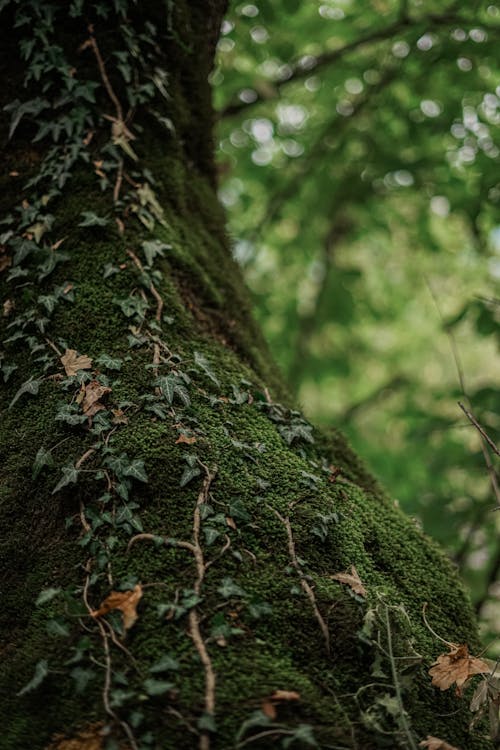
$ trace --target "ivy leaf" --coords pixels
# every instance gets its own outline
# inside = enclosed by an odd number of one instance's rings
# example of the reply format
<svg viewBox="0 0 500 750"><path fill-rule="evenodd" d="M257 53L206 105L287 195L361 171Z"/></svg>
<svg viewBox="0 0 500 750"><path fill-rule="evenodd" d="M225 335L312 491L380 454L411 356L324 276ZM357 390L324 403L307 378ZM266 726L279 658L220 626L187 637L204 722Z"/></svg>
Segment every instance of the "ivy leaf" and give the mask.
<svg viewBox="0 0 500 750"><path fill-rule="evenodd" d="M166 681L154 679L155 678L149 678L144 681L143 685L145 690L148 695L153 697L158 696L163 694L174 687L174 683Z"/></svg>
<svg viewBox="0 0 500 750"><path fill-rule="evenodd" d="M95 360L97 364L110 370L114 370L118 371L121 370L122 364L122 360L118 358L112 358L107 353L103 353Z"/></svg>
<svg viewBox="0 0 500 750"><path fill-rule="evenodd" d="M123 471L123 475L132 477L139 481L146 483L148 482L148 477L144 465L144 461L138 459L134 459Z"/></svg>
<svg viewBox="0 0 500 750"><path fill-rule="evenodd" d="M29 380L22 384L9 405L9 410L23 394L36 395L38 394L41 381L32 377Z"/></svg>
<svg viewBox="0 0 500 750"><path fill-rule="evenodd" d="M82 221L77 225L80 227L103 226L108 225L108 221L106 218L100 217L94 212L90 211L84 211L80 213L83 217Z"/></svg>
<svg viewBox="0 0 500 750"><path fill-rule="evenodd" d="M211 380L220 388L220 382L213 372L207 359L204 355L197 351L194 351L194 357L195 365L203 371L207 376Z"/></svg>
<svg viewBox="0 0 500 750"><path fill-rule="evenodd" d="M45 448L41 447L36 454L35 459L33 464L32 479L36 479L43 467L48 466L52 466L54 462L50 451L46 450Z"/></svg>
<svg viewBox="0 0 500 750"><path fill-rule="evenodd" d="M217 730L217 727L214 718L213 714L205 712L200 718L197 723L199 729L203 731L213 732L214 734Z"/></svg>
<svg viewBox="0 0 500 750"><path fill-rule="evenodd" d="M189 466L184 469L184 471L180 481L180 487L183 487L189 483L190 481L201 473L199 467L191 467Z"/></svg>
<svg viewBox="0 0 500 750"><path fill-rule="evenodd" d="M164 243L158 240L154 240L152 241L146 241L142 242L142 247L146 260L147 266L152 266L154 261L157 256L164 257L164 250L169 250L172 246Z"/></svg>
<svg viewBox="0 0 500 750"><path fill-rule="evenodd" d="M221 584L217 590L224 598L238 597L242 597L246 595L246 592L239 586L229 577L225 577L222 581Z"/></svg>
<svg viewBox="0 0 500 750"><path fill-rule="evenodd" d="M174 658L168 655L165 655L149 669L149 672L154 673L160 673L166 671L175 671L179 669L179 662Z"/></svg>
<svg viewBox="0 0 500 750"><path fill-rule="evenodd" d="M78 476L79 472L72 464L62 467L62 473L63 475L61 479L54 489L53 489L51 495L56 493L65 486L71 483L76 483Z"/></svg>
<svg viewBox="0 0 500 750"><path fill-rule="evenodd" d="M35 606L40 606L50 601L61 592L61 588L48 587L50 588L43 589L40 593L35 602Z"/></svg>
<svg viewBox="0 0 500 750"><path fill-rule="evenodd" d="M36 689L43 681L49 673L48 666L48 662L45 658L37 662L35 669L35 672L32 678L17 694L17 696L21 696Z"/></svg>

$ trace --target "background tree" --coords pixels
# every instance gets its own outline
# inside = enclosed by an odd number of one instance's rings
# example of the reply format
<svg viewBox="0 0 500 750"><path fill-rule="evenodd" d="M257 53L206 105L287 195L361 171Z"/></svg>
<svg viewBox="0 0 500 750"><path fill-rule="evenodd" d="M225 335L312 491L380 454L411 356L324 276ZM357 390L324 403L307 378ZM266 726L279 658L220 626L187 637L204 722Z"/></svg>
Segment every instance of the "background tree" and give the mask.
<svg viewBox="0 0 500 750"><path fill-rule="evenodd" d="M472 611L454 571L438 548L390 501L337 433L316 431L294 407L252 319L240 272L232 258L215 192L209 72L224 8L221 2L19 2L3 0L1 9L2 131L3 154L1 259L3 400L1 417L2 636L2 747L58 749L275 747L372 748L397 745L413 748L430 733L471 749L491 747L483 726L470 735L467 703L432 685L427 670L443 646L422 617L423 602L428 601L432 626L449 644L452 655L440 660L434 682L444 688L491 667L454 644L478 648ZM498 695L494 679L482 697L495 708Z"/></svg>
<svg viewBox="0 0 500 750"><path fill-rule="evenodd" d="M309 415L321 423L343 425L355 446L394 495L447 548L469 585L476 607L491 635L498 636L497 581L499 568L498 525L493 509L500 503L494 453L484 459L487 447L456 405L465 398L490 433L498 437L498 222L499 102L497 49L500 30L500 9L492 3L370 2L256 2L234 4L225 21L214 79L220 111L220 152L224 181L219 193L228 210L236 251L254 295L258 317L282 367Z"/></svg>

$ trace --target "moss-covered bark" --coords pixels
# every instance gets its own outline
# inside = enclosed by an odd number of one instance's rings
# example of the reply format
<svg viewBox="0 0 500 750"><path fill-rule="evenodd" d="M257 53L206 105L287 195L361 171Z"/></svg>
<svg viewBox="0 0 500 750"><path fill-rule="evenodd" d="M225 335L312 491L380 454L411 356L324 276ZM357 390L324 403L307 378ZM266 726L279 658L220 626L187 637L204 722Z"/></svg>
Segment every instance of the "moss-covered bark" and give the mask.
<svg viewBox="0 0 500 750"><path fill-rule="evenodd" d="M427 600L433 628L448 640L478 648L474 619L466 596L446 557L384 494L338 434L320 435L295 411L251 316L246 291L231 255L215 193L209 92L206 80L223 7L220 1L144 4L103 20L93 7L60 3L49 27L78 75L98 81L93 123L86 127L88 162L78 160L61 192L51 196L51 176L34 189L20 187L46 163L46 139L32 146L35 116L23 118L11 142L6 143L7 115L3 127L2 211L9 217L0 276L3 391L0 430L1 608L0 747L4 750L55 748L191 748L276 747L293 738L293 747L348 748L411 747L430 733L463 748L488 748L480 732L470 736L465 703L432 687L426 670L442 648L422 622L422 605ZM130 125L137 162L115 144L107 151L109 120L126 88L114 66L123 41L120 24L148 34L147 20L157 24L151 53L139 73L149 80L161 64L169 93L136 105ZM17 49L27 27L15 25L16 3L4 9L2 74L14 83L4 103L12 101L26 71ZM124 633L116 610L103 618L90 615L112 590L128 591L142 585L137 622ZM93 359L91 368L66 376L59 357L69 348ZM331 577L355 566L368 593L363 598ZM91 383L103 390L99 411L86 417L82 397ZM109 78L107 87L92 47L73 51L89 37L89 22ZM80 226L84 210L108 219L106 225ZM45 194L54 220L37 238L36 222L45 222ZM46 274L39 267L62 250L66 256ZM277 690L299 693L288 700L268 698ZM20 260L23 239L39 248ZM108 190L98 187L109 157ZM49 118L59 116L51 88ZM120 172L124 186L112 202ZM36 673L40 683L22 691Z"/></svg>

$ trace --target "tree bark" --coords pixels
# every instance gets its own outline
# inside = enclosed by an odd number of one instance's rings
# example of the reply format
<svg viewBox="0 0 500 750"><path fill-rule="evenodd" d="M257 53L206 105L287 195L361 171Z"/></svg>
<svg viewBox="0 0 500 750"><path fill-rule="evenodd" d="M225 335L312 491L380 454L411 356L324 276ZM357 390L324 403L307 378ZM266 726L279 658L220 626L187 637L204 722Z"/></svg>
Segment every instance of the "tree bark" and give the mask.
<svg viewBox="0 0 500 750"><path fill-rule="evenodd" d="M449 561L383 493L338 433L320 434L295 410L250 313L248 295L232 256L215 190L211 102L207 80L224 6L219 0L122 2L1 2L2 121L0 291L3 388L0 431L1 607L0 747L5 750L132 748L210 748L306 746L354 748L411 747L431 733L463 748L489 747L480 735L469 736L467 715L455 697L432 688L426 671L442 647L422 623L423 601L434 628L444 639L478 648L473 612ZM331 577L355 566L367 594Z"/></svg>

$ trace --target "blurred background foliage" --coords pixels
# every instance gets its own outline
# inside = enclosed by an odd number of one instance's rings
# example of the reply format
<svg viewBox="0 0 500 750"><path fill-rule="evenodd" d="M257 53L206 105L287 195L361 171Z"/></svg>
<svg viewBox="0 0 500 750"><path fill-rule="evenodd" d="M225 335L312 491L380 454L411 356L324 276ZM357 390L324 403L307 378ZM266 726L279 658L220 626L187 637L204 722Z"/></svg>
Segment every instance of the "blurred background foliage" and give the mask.
<svg viewBox="0 0 500 750"><path fill-rule="evenodd" d="M219 40L218 65L212 76L218 113L220 195L228 213L235 255L243 266L259 317L272 349L307 415L318 423L340 426L394 498L446 548L467 581L487 635L500 635L500 515L493 510L500 504L495 456L456 404L463 400L495 442L500 428L498 391L500 322L500 3L415 0L256 0L232 3Z"/></svg>

